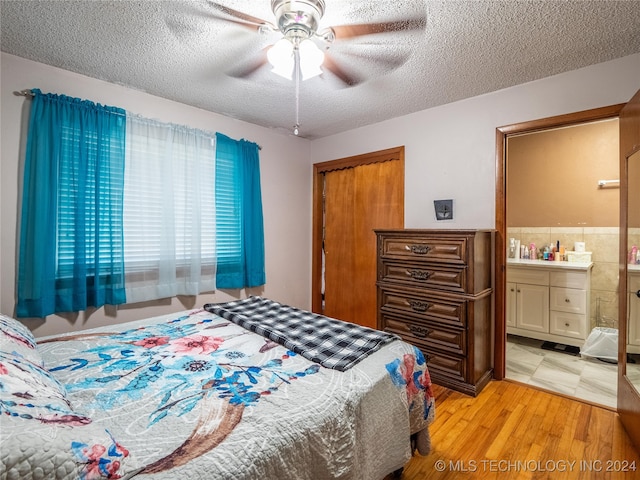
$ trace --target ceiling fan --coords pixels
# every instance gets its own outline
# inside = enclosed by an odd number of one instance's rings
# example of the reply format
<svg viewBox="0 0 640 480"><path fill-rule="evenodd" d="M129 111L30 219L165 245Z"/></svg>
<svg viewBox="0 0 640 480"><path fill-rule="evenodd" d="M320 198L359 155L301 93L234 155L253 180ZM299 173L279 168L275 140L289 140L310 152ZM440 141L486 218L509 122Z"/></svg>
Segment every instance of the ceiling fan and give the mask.
<svg viewBox="0 0 640 480"><path fill-rule="evenodd" d="M299 61L304 79L321 73L320 64L348 87L361 83L364 79L351 71L329 54L328 50L334 42L367 35L422 29L426 24L425 14L403 20L335 26L320 28L320 23L325 11L325 0L270 0L275 22L270 22L228 7L214 1L208 0L208 4L213 10L209 15L215 18L242 26L263 34L277 31L282 35L281 39L272 46L265 48L257 57L238 66L230 71L229 75L240 78L247 77L268 63L273 65L273 71L284 76L299 70L293 62ZM390 69L396 68L407 60L397 53L392 57L380 55L373 60ZM305 61L308 57L310 66L305 75Z"/></svg>

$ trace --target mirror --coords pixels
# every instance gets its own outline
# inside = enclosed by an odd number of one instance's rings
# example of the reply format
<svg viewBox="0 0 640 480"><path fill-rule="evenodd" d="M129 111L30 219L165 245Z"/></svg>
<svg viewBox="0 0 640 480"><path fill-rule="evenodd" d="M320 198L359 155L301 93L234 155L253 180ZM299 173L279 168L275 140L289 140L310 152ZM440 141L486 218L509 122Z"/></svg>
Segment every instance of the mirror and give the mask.
<svg viewBox="0 0 640 480"><path fill-rule="evenodd" d="M626 376L640 394L640 150L627 158L627 179L628 183L627 194L627 238L628 250L627 273L628 311L626 357Z"/></svg>

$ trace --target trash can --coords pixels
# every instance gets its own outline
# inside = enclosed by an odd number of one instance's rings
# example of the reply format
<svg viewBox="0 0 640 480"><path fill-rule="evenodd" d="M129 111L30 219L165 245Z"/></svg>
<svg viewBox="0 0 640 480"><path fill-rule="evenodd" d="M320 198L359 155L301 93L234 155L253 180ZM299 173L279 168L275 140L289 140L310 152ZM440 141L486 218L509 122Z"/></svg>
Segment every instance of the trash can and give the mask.
<svg viewBox="0 0 640 480"><path fill-rule="evenodd" d="M591 358L595 358L610 363L617 363L618 357L618 329L602 327L595 327L591 332L585 342L580 352L582 357Z"/></svg>

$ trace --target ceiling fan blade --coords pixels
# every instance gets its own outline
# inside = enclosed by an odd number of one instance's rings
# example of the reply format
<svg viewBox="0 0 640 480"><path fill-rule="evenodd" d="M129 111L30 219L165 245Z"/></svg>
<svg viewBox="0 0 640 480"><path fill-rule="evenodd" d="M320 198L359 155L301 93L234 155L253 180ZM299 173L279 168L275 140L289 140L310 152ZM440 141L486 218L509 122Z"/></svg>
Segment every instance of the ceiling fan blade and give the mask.
<svg viewBox="0 0 640 480"><path fill-rule="evenodd" d="M325 59L324 57L323 67L327 69L348 86L354 86L362 82L362 79L356 76L349 73L337 63L333 57L325 52Z"/></svg>
<svg viewBox="0 0 640 480"><path fill-rule="evenodd" d="M394 54L376 54L372 56L368 56L362 57L366 60L369 60L376 64L381 66L384 70L390 71L394 70L400 67L406 63L409 57L407 54L392 53Z"/></svg>
<svg viewBox="0 0 640 480"><path fill-rule="evenodd" d="M213 1L209 0L206 2L213 8L228 16L221 16L214 13L209 14L215 18L231 22L245 27L254 29L264 25L271 25L267 21L230 8ZM235 20L227 17L235 17Z"/></svg>
<svg viewBox="0 0 640 480"><path fill-rule="evenodd" d="M267 58L267 51L271 46L267 46L249 59L234 67L233 67L226 72L229 76L236 78L245 78L250 76L263 66L268 63Z"/></svg>
<svg viewBox="0 0 640 480"><path fill-rule="evenodd" d="M426 16L422 16L416 18L394 21L373 23L336 26L331 27L335 35L336 39L343 39L366 35L381 33L402 31L406 31L422 29L426 26Z"/></svg>
<svg viewBox="0 0 640 480"><path fill-rule="evenodd" d="M219 20L235 24L251 30L255 32L264 24L268 24L260 19L252 17L246 16L246 19L232 18L230 11L227 15L218 14L213 8L217 8L220 12L230 10L225 7L219 6L214 2L208 2L205 4L186 2L179 2L175 3L175 12L171 13L165 18L165 22L170 31L177 37L182 40L186 40L191 39L205 31L203 26L212 20Z"/></svg>

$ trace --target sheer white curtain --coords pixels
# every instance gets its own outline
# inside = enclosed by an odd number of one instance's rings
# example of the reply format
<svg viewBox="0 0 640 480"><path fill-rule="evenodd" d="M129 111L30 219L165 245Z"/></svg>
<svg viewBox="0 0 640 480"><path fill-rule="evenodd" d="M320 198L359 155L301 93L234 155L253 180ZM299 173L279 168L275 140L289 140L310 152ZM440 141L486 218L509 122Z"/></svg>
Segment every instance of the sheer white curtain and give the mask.
<svg viewBox="0 0 640 480"><path fill-rule="evenodd" d="M125 163L124 228L126 287L127 304L180 295L192 295L215 290L216 263L215 240L215 161L216 153L215 134L127 114L127 147Z"/></svg>

